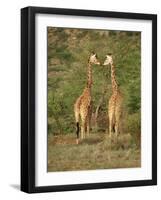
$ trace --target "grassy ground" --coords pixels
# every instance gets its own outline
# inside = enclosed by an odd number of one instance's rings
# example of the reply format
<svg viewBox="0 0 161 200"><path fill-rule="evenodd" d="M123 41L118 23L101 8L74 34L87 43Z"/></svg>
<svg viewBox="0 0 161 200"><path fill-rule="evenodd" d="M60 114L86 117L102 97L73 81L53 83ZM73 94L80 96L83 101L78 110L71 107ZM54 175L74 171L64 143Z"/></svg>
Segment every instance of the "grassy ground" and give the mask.
<svg viewBox="0 0 161 200"><path fill-rule="evenodd" d="M97 134L92 134L87 138L81 142L77 145L75 139L75 135L57 136L52 136L48 137L48 172L59 171L85 170L100 169L120 168L124 168L141 167L141 163L140 144L136 142L135 138L134 138L129 134L125 134L118 137L117 139L114 137L110 139L108 136L102 133Z"/></svg>

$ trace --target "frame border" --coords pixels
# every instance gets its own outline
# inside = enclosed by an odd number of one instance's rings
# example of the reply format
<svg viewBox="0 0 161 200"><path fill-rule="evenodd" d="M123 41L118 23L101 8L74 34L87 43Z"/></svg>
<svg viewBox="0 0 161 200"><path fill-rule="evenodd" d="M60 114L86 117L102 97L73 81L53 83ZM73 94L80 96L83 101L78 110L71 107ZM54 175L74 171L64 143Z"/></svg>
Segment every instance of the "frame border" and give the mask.
<svg viewBox="0 0 161 200"><path fill-rule="evenodd" d="M21 190L28 193L49 192L67 191L74 190L100 189L111 188L139 186L157 185L157 15L153 14L130 13L106 11L88 10L69 9L61 8L33 7L26 7L21 9ZM150 20L152 21L152 179L146 180L131 181L111 182L96 183L80 184L64 185L54 186L43 186L39 187L35 186L35 119L35 17L37 13L46 14L52 14L67 15L80 16L103 17L120 18L127 19Z"/></svg>

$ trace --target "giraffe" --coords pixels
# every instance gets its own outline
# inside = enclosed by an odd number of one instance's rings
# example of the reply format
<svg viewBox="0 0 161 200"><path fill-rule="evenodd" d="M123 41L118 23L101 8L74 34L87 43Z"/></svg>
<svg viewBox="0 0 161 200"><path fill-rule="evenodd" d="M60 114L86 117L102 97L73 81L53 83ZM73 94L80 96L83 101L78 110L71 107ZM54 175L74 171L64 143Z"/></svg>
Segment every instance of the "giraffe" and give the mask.
<svg viewBox="0 0 161 200"><path fill-rule="evenodd" d="M113 59L112 54L108 54L107 53L106 58L103 64L104 66L106 65L110 65L111 69L111 76L112 90L112 94L109 100L108 106L108 110L109 126L109 134L110 138L112 136L112 132L114 131L117 137L120 132L121 117L122 113L122 104L123 98L118 86L116 79L115 71L115 67L113 63Z"/></svg>
<svg viewBox="0 0 161 200"><path fill-rule="evenodd" d="M90 125L92 110L92 103L91 90L93 82L92 77L92 64L100 65L100 62L98 61L97 54L96 55L93 51L89 57L87 67L87 83L82 94L77 99L74 105L74 110L76 125L76 133L77 137L76 142L78 144L80 139L78 138L84 139L85 137L85 133L86 131L88 136L90 132ZM79 129L80 119L81 121L81 133L80 137L79 136L80 127Z"/></svg>

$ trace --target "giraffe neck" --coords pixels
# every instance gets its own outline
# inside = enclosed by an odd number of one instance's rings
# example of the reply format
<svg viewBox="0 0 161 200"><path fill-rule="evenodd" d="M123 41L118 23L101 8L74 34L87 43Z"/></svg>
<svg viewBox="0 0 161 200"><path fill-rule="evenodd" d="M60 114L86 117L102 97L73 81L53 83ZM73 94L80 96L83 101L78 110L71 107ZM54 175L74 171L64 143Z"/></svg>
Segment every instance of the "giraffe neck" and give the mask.
<svg viewBox="0 0 161 200"><path fill-rule="evenodd" d="M113 93L117 91L118 91L118 85L116 81L115 68L115 67L112 63L111 65L111 77L112 87L112 91Z"/></svg>
<svg viewBox="0 0 161 200"><path fill-rule="evenodd" d="M91 64L89 61L87 69L87 86L90 90L92 86L92 71Z"/></svg>

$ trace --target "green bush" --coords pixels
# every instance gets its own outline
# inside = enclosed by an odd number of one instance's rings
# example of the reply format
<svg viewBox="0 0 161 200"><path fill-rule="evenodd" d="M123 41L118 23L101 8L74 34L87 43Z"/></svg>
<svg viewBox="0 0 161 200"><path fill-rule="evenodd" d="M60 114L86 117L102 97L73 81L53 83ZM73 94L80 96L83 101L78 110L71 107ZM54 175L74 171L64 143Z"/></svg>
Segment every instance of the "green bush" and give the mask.
<svg viewBox="0 0 161 200"><path fill-rule="evenodd" d="M132 134L140 132L141 128L141 119L140 112L139 112L137 113L136 113L128 115L126 126L127 126L127 129L129 133L134 133Z"/></svg>
<svg viewBox="0 0 161 200"><path fill-rule="evenodd" d="M89 55L91 51L95 51L98 55L98 58L103 62L107 53L111 52L113 55L114 63L116 70L116 78L124 97L124 111L126 111L126 116L123 117L125 132L135 133L140 131L140 102L141 98L140 91L140 84L141 46L141 34L134 32L110 31L106 35L106 31L96 30L75 29L59 28L55 28L49 27L48 30L48 119L48 132L55 134L67 134L75 132L75 123L73 106L77 98L81 95L86 84L87 74L87 64ZM104 99L100 107L98 117L98 130L103 130L107 129L106 118L108 111L108 103L111 93L111 83L110 66L92 66L93 72L93 85L92 89L93 111L94 114L100 99L104 94ZM107 91L103 94L104 87Z"/></svg>

